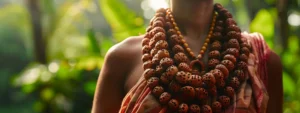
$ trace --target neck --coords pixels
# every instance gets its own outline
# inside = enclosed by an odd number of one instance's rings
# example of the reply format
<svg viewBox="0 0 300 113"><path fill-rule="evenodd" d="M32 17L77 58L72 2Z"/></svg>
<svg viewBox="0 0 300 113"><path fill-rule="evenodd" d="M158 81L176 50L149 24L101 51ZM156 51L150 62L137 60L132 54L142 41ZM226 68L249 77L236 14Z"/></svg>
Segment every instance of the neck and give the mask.
<svg viewBox="0 0 300 113"><path fill-rule="evenodd" d="M213 14L213 9L214 11L213 4L213 0L171 0L171 8L174 17L183 34L190 38L202 38L206 36L209 30Z"/></svg>

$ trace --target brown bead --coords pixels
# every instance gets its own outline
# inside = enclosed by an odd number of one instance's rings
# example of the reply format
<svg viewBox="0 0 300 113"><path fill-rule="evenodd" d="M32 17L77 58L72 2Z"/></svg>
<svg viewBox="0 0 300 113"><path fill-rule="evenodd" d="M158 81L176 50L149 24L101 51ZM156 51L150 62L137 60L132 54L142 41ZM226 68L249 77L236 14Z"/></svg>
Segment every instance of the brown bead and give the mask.
<svg viewBox="0 0 300 113"><path fill-rule="evenodd" d="M149 44L149 45L151 48L155 47L155 45L157 42L158 41L153 38L151 38Z"/></svg>
<svg viewBox="0 0 300 113"><path fill-rule="evenodd" d="M159 98L159 102L162 104L165 104L169 102L171 98L171 94L167 92L165 92L161 94Z"/></svg>
<svg viewBox="0 0 300 113"><path fill-rule="evenodd" d="M222 63L225 67L226 65L226 68L230 71L232 71L234 69L235 65L233 64L234 63L229 60L222 60L221 64Z"/></svg>
<svg viewBox="0 0 300 113"><path fill-rule="evenodd" d="M230 98L227 96L220 96L219 98L219 102L223 105L221 106L225 108L229 107L230 103Z"/></svg>
<svg viewBox="0 0 300 113"><path fill-rule="evenodd" d="M159 64L161 59L158 58L158 54L156 54L152 59L153 66L154 65L158 65Z"/></svg>
<svg viewBox="0 0 300 113"><path fill-rule="evenodd" d="M211 73L209 72L203 75L203 82L209 86L210 87L214 86L216 82L214 75Z"/></svg>
<svg viewBox="0 0 300 113"><path fill-rule="evenodd" d="M164 69L162 66L158 65L157 67L156 65L155 73L159 75L161 75L163 73Z"/></svg>
<svg viewBox="0 0 300 113"><path fill-rule="evenodd" d="M143 46L142 51L143 54L149 53L151 49L148 45L144 45L146 46Z"/></svg>
<svg viewBox="0 0 300 113"><path fill-rule="evenodd" d="M235 91L232 87L228 86L225 88L225 94L231 98L233 98L235 94Z"/></svg>
<svg viewBox="0 0 300 113"><path fill-rule="evenodd" d="M220 11L220 9L221 9L225 8L219 3L215 3L214 8L215 10Z"/></svg>
<svg viewBox="0 0 300 113"><path fill-rule="evenodd" d="M227 18L225 22L227 25L227 26L232 25L237 25L237 24L233 18Z"/></svg>
<svg viewBox="0 0 300 113"><path fill-rule="evenodd" d="M228 32L231 31L241 32L240 28L238 26L234 25L231 25L227 27L227 30Z"/></svg>
<svg viewBox="0 0 300 113"><path fill-rule="evenodd" d="M208 62L208 66L209 68L213 68L221 62L217 59L210 59Z"/></svg>
<svg viewBox="0 0 300 113"><path fill-rule="evenodd" d="M190 67L187 63L183 63L183 62L179 64L178 67L178 68L180 71L191 72L191 68Z"/></svg>
<svg viewBox="0 0 300 113"><path fill-rule="evenodd" d="M233 55L237 58L239 55L239 50L235 48L228 48L226 51L227 54L229 54Z"/></svg>
<svg viewBox="0 0 300 113"><path fill-rule="evenodd" d="M153 27L152 26L148 26L146 29L146 32L150 32L151 31Z"/></svg>
<svg viewBox="0 0 300 113"><path fill-rule="evenodd" d="M153 65L152 61L147 61L143 63L143 66L144 70L152 67Z"/></svg>
<svg viewBox="0 0 300 113"><path fill-rule="evenodd" d="M212 109L214 113L221 113L222 108L222 104L218 101L216 101L212 103Z"/></svg>
<svg viewBox="0 0 300 113"><path fill-rule="evenodd" d="M239 88L240 84L239 79L237 77L233 77L230 82L230 86L235 89Z"/></svg>
<svg viewBox="0 0 300 113"><path fill-rule="evenodd" d="M245 82L246 76L247 75L245 75L243 70L235 70L234 74L236 75L234 76L237 76L239 80L243 82L244 80Z"/></svg>
<svg viewBox="0 0 300 113"><path fill-rule="evenodd" d="M245 47L249 49L250 50L251 49L251 45L245 42L244 41L241 45L242 48Z"/></svg>
<svg viewBox="0 0 300 113"><path fill-rule="evenodd" d="M195 88L196 98L200 100L206 99L208 96L208 92L203 88Z"/></svg>
<svg viewBox="0 0 300 113"><path fill-rule="evenodd" d="M189 109L189 113L200 113L200 107L198 105L194 104L190 105Z"/></svg>
<svg viewBox="0 0 300 113"><path fill-rule="evenodd" d="M166 67L165 68L170 66L173 65L173 60L170 58L164 58L160 60L160 64L162 67Z"/></svg>
<svg viewBox="0 0 300 113"><path fill-rule="evenodd" d="M158 50L158 49L153 48L152 50L151 48L150 54L151 56L155 56L157 54Z"/></svg>
<svg viewBox="0 0 300 113"><path fill-rule="evenodd" d="M230 39L231 38L235 39L240 40L241 36L241 33L239 32L233 31L231 31L227 33L227 35Z"/></svg>
<svg viewBox="0 0 300 113"><path fill-rule="evenodd" d="M156 87L159 83L159 78L155 77L151 77L151 78L147 80L147 86L152 89L152 88Z"/></svg>
<svg viewBox="0 0 300 113"><path fill-rule="evenodd" d="M222 39L222 34L219 32L215 32L212 34L212 38L210 38L214 40L218 40Z"/></svg>
<svg viewBox="0 0 300 113"><path fill-rule="evenodd" d="M211 50L220 50L221 48L222 47L220 42L218 41L214 41L211 46Z"/></svg>
<svg viewBox="0 0 300 113"><path fill-rule="evenodd" d="M229 12L227 12L223 15L227 18L232 18L234 16Z"/></svg>
<svg viewBox="0 0 300 113"><path fill-rule="evenodd" d="M245 54L241 54L240 56L240 60L246 62L248 61L248 56Z"/></svg>
<svg viewBox="0 0 300 113"><path fill-rule="evenodd" d="M144 78L147 80L150 78L155 76L155 70L153 69L146 69L143 73Z"/></svg>
<svg viewBox="0 0 300 113"><path fill-rule="evenodd" d="M232 48L236 48L239 49L240 48L239 43L237 39L230 39L228 42L228 47Z"/></svg>
<svg viewBox="0 0 300 113"><path fill-rule="evenodd" d="M171 35L169 39L171 45L174 45L181 44L181 40L179 36L177 35Z"/></svg>
<svg viewBox="0 0 300 113"><path fill-rule="evenodd" d="M164 17L166 15L164 13L158 12L160 13L156 13L155 16L158 17Z"/></svg>
<svg viewBox="0 0 300 113"><path fill-rule="evenodd" d="M156 33L153 37L153 38L155 41L164 40L166 39L166 37L165 33L159 32L160 33Z"/></svg>
<svg viewBox="0 0 300 113"><path fill-rule="evenodd" d="M203 71L204 71L205 68L203 62L198 60L194 60L190 62L190 66L188 66L192 68L192 70L199 70L200 72L200 70Z"/></svg>
<svg viewBox="0 0 300 113"><path fill-rule="evenodd" d="M183 97L185 97L185 99L193 99L195 96L195 89L191 86L185 86L181 88L180 91Z"/></svg>
<svg viewBox="0 0 300 113"><path fill-rule="evenodd" d="M248 57L250 53L250 50L246 47L242 47L241 52L247 55Z"/></svg>
<svg viewBox="0 0 300 113"><path fill-rule="evenodd" d="M187 75L188 74L183 71L179 71L179 73L178 71L175 77L176 81L182 84L186 84L189 78L189 76Z"/></svg>
<svg viewBox="0 0 300 113"><path fill-rule="evenodd" d="M177 110L179 106L179 104L178 100L174 99L171 99L168 103L169 108L173 111Z"/></svg>
<svg viewBox="0 0 300 113"><path fill-rule="evenodd" d="M175 54L180 52L184 52L184 51L183 47L179 45L175 45L172 49L172 50Z"/></svg>
<svg viewBox="0 0 300 113"><path fill-rule="evenodd" d="M148 45L150 41L151 40L147 38L143 38L142 42L142 46Z"/></svg>
<svg viewBox="0 0 300 113"><path fill-rule="evenodd" d="M222 32L223 31L223 27L221 26L216 26L214 30L214 32Z"/></svg>
<svg viewBox="0 0 300 113"><path fill-rule="evenodd" d="M209 52L209 58L212 58L219 59L220 55L220 52L218 50L214 50L214 51Z"/></svg>
<svg viewBox="0 0 300 113"><path fill-rule="evenodd" d="M169 83L169 88L172 92L176 93L180 91L181 87L181 85L175 81L171 81L170 85Z"/></svg>
<svg viewBox="0 0 300 113"><path fill-rule="evenodd" d="M154 27L150 32L150 36L152 37L157 33L161 32L165 34L167 32L163 29L165 28L159 27Z"/></svg>
<svg viewBox="0 0 300 113"><path fill-rule="evenodd" d="M227 67L222 64L219 64L214 68L219 69L223 74L225 79L226 78L227 78L229 74L229 72L227 68L225 68Z"/></svg>
<svg viewBox="0 0 300 113"><path fill-rule="evenodd" d="M179 69L175 66L173 65L169 67L168 67L166 71L167 76L171 79L173 79L176 74L177 74L178 70Z"/></svg>
<svg viewBox="0 0 300 113"><path fill-rule="evenodd" d="M164 25L163 21L157 20L153 22L153 27L164 27Z"/></svg>
<svg viewBox="0 0 300 113"><path fill-rule="evenodd" d="M152 59L150 58L152 58L150 54L146 53L147 54L143 54L142 59L143 62L150 60Z"/></svg>
<svg viewBox="0 0 300 113"><path fill-rule="evenodd" d="M188 57L183 53L181 52L174 55L175 62L179 63L183 62L187 62L188 61Z"/></svg>
<svg viewBox="0 0 300 113"><path fill-rule="evenodd" d="M165 13L166 11L166 9L162 8L158 8L160 9L156 10L156 13Z"/></svg>
<svg viewBox="0 0 300 113"><path fill-rule="evenodd" d="M219 20L217 22L216 20L216 25L219 26L223 26L224 22L225 21Z"/></svg>
<svg viewBox="0 0 300 113"><path fill-rule="evenodd" d="M155 48L158 49L167 49L168 47L168 42L164 40L162 40L158 41L155 45Z"/></svg>
<svg viewBox="0 0 300 113"><path fill-rule="evenodd" d="M166 85L170 83L171 81L165 73L163 73L160 77L160 81L164 84Z"/></svg>
<svg viewBox="0 0 300 113"><path fill-rule="evenodd" d="M158 97L164 92L164 88L161 86L157 86L153 88L152 93L154 96Z"/></svg>
<svg viewBox="0 0 300 113"><path fill-rule="evenodd" d="M170 57L170 55L168 51L169 50L163 49L161 51L160 49L157 53L159 59L161 59L166 57Z"/></svg>
<svg viewBox="0 0 300 113"><path fill-rule="evenodd" d="M166 22L165 27L166 29L170 29L173 28L173 24L170 22Z"/></svg>
<svg viewBox="0 0 300 113"><path fill-rule="evenodd" d="M189 84L194 87L198 87L202 86L202 77L198 75L192 75L189 77L188 84Z"/></svg>
<svg viewBox="0 0 300 113"><path fill-rule="evenodd" d="M249 67L247 67L247 63L243 61L240 61L237 65L239 69L244 70L245 70Z"/></svg>
<svg viewBox="0 0 300 113"><path fill-rule="evenodd" d="M183 103L181 104L180 104L178 109L178 113L188 113L189 107L187 104Z"/></svg>
<svg viewBox="0 0 300 113"><path fill-rule="evenodd" d="M210 72L214 75L214 76L216 80L216 83L220 82L225 79L224 78L222 71L219 70L219 69L215 69Z"/></svg>
<svg viewBox="0 0 300 113"><path fill-rule="evenodd" d="M167 34L170 36L178 34L176 33L178 32L174 29L169 29Z"/></svg>
<svg viewBox="0 0 300 113"><path fill-rule="evenodd" d="M201 111L202 109L202 113L212 113L212 110L210 106L208 105L203 105Z"/></svg>
<svg viewBox="0 0 300 113"><path fill-rule="evenodd" d="M217 94L217 89L215 85L213 86L212 87L208 89L209 93L209 95L214 96L218 95Z"/></svg>
<svg viewBox="0 0 300 113"><path fill-rule="evenodd" d="M235 64L236 63L236 59L233 55L229 54L226 54L223 59L225 60L229 60L233 63Z"/></svg>

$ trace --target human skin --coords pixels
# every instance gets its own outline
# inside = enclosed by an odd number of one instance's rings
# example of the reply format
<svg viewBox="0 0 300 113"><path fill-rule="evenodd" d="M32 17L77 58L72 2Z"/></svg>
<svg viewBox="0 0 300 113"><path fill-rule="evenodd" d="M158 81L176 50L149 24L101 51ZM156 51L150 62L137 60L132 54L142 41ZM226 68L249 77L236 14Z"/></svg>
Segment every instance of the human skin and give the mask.
<svg viewBox="0 0 300 113"><path fill-rule="evenodd" d="M105 57L105 61L98 79L98 82L96 88L92 110L92 113L117 113L120 108L122 100L128 91L136 84L143 73L142 50L142 43L143 36L136 36L134 37L130 37L119 43L115 45L110 49ZM170 0L171 5L171 9L173 13L175 19L183 34L185 39L194 53L198 53L202 46L204 42L205 38L208 33L209 26L211 22L212 15L213 9L213 0ZM272 52L267 62L268 78L269 76L268 87L269 99L267 113L282 113L283 94L282 81L282 67L281 62L279 56Z"/></svg>

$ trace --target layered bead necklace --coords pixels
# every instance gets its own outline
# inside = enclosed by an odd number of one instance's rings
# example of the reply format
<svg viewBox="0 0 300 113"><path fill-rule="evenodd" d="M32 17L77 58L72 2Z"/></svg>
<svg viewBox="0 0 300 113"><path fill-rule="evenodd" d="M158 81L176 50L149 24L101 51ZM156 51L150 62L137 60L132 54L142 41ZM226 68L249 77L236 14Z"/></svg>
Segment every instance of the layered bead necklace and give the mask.
<svg viewBox="0 0 300 113"><path fill-rule="evenodd" d="M227 108L233 103L233 99L236 92L239 88L241 83L245 81L245 72L247 72L247 61L251 48L244 38L241 37L241 32L235 21L232 19L232 15L221 5L217 3L213 6L215 11L213 14L211 26L202 48L197 56L192 52L181 33L177 25L170 9L159 9L156 13L155 17L152 19L142 42L143 49L142 47L143 56L142 58L144 70L143 76L147 81L147 86L152 90L152 94L156 97L162 106L167 106L168 111L172 112L187 113L187 112L194 113L218 113ZM207 68L204 65L202 57L208 48L209 48Z"/></svg>

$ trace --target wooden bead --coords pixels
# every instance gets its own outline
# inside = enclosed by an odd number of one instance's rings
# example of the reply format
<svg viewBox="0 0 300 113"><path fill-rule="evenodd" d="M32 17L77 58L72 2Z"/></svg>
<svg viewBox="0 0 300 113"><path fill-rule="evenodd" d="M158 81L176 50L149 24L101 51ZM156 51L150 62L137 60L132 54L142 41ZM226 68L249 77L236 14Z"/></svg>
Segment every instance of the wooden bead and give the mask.
<svg viewBox="0 0 300 113"><path fill-rule="evenodd" d="M181 88L180 91L182 95L181 96L185 98L187 100L194 99L195 95L195 89L191 86L185 86Z"/></svg>
<svg viewBox="0 0 300 113"><path fill-rule="evenodd" d="M222 60L221 65L222 63L225 67L226 65L226 68L230 71L232 71L233 70L235 66L234 63L229 60Z"/></svg>
<svg viewBox="0 0 300 113"><path fill-rule="evenodd" d="M169 108L173 111L177 110L179 106L179 104L178 100L174 99L171 99L168 103Z"/></svg>
<svg viewBox="0 0 300 113"><path fill-rule="evenodd" d="M151 49L148 45L144 45L146 46L143 46L142 51L143 54L149 53Z"/></svg>
<svg viewBox="0 0 300 113"><path fill-rule="evenodd" d="M151 31L153 27L152 26L148 26L146 29L146 32L150 32Z"/></svg>
<svg viewBox="0 0 300 113"><path fill-rule="evenodd" d="M228 77L229 73L228 69L226 68L227 67L222 64L218 64L215 68L220 70L223 74L225 79Z"/></svg>
<svg viewBox="0 0 300 113"><path fill-rule="evenodd" d="M231 98L233 98L235 94L235 90L230 86L227 86L225 89L225 94Z"/></svg>
<svg viewBox="0 0 300 113"><path fill-rule="evenodd" d="M164 23L162 21L158 20L153 22L153 27L164 27Z"/></svg>
<svg viewBox="0 0 300 113"><path fill-rule="evenodd" d="M213 58L218 59L220 58L220 52L218 50L214 50L210 52L209 53L209 58Z"/></svg>
<svg viewBox="0 0 300 113"><path fill-rule="evenodd" d="M164 28L160 27L154 27L150 32L150 36L152 37L157 33L161 32L165 34L165 32Z"/></svg>
<svg viewBox="0 0 300 113"><path fill-rule="evenodd" d="M224 22L225 21L219 20L217 22L216 20L216 25L219 26L223 26Z"/></svg>
<svg viewBox="0 0 300 113"><path fill-rule="evenodd" d="M166 73L169 78L171 79L175 78L174 77L177 73L179 71L177 67L173 65L171 66L166 69Z"/></svg>
<svg viewBox="0 0 300 113"><path fill-rule="evenodd" d="M222 32L223 31L223 27L219 26L217 26L214 28L214 32Z"/></svg>
<svg viewBox="0 0 300 113"><path fill-rule="evenodd" d="M153 69L146 69L143 73L144 78L147 80L150 78L155 76L155 70Z"/></svg>
<svg viewBox="0 0 300 113"><path fill-rule="evenodd" d="M153 66L154 65L158 65L159 64L161 59L159 59L158 54L157 54L153 56L152 61Z"/></svg>
<svg viewBox="0 0 300 113"><path fill-rule="evenodd" d="M142 42L142 46L148 45L150 41L151 40L147 38L143 38Z"/></svg>
<svg viewBox="0 0 300 113"><path fill-rule="evenodd" d="M237 24L233 18L227 18L225 22L227 26L232 25L237 25Z"/></svg>
<svg viewBox="0 0 300 113"><path fill-rule="evenodd" d="M179 53L178 53L174 55L174 59L177 63L186 62L188 61L188 57L183 53L181 52Z"/></svg>
<svg viewBox="0 0 300 113"><path fill-rule="evenodd" d="M198 105L194 104L190 105L189 109L189 113L200 113L200 107Z"/></svg>
<svg viewBox="0 0 300 113"><path fill-rule="evenodd" d="M165 23L165 19L162 17L155 17L153 21L156 22L156 21L160 21L164 24ZM153 23L153 25L154 25L154 24Z"/></svg>
<svg viewBox="0 0 300 113"><path fill-rule="evenodd" d="M227 35L230 39L231 38L235 39L240 40L241 36L241 33L239 32L233 31L231 31L227 33Z"/></svg>
<svg viewBox="0 0 300 113"><path fill-rule="evenodd" d="M160 40L155 44L155 48L158 49L167 49L168 47L168 42L167 42L164 40Z"/></svg>
<svg viewBox="0 0 300 113"><path fill-rule="evenodd" d="M170 29L169 28L168 33L169 36L176 35L176 33L177 33L175 29Z"/></svg>
<svg viewBox="0 0 300 113"><path fill-rule="evenodd" d="M195 88L196 98L200 100L206 99L208 96L208 92L203 88Z"/></svg>
<svg viewBox="0 0 300 113"><path fill-rule="evenodd" d="M159 59L161 59L166 57L170 57L170 55L168 51L169 50L163 49L161 51L160 49L157 53Z"/></svg>
<svg viewBox="0 0 300 113"><path fill-rule="evenodd" d="M152 89L158 85L159 83L159 78L155 77L151 77L151 78L147 80L147 86Z"/></svg>
<svg viewBox="0 0 300 113"><path fill-rule="evenodd" d="M166 37L165 33L159 32L160 33L156 33L153 38L155 41L164 40L166 39ZM150 41L149 40L149 42L150 42Z"/></svg>
<svg viewBox="0 0 300 113"><path fill-rule="evenodd" d="M152 58L150 54L146 53L147 54L143 54L142 59L143 62L145 62L149 60L151 60L151 58Z"/></svg>
<svg viewBox="0 0 300 113"><path fill-rule="evenodd" d="M198 75L191 75L188 81L188 84L194 87L198 87L202 86L202 77Z"/></svg>
<svg viewBox="0 0 300 113"><path fill-rule="evenodd" d="M187 104L183 103L181 104L180 104L178 109L178 113L188 113L189 107Z"/></svg>
<svg viewBox="0 0 300 113"><path fill-rule="evenodd" d="M177 72L177 73L175 77L176 81L180 83L181 84L186 84L188 81L189 77L184 71L181 71Z"/></svg>
<svg viewBox="0 0 300 113"><path fill-rule="evenodd" d="M167 73L163 73L160 77L160 81L165 85L169 84L171 81L166 74Z"/></svg>
<svg viewBox="0 0 300 113"><path fill-rule="evenodd" d="M217 89L215 85L213 86L208 89L209 95L214 96L218 95L217 94Z"/></svg>
<svg viewBox="0 0 300 113"><path fill-rule="evenodd" d="M180 52L184 52L184 51L183 47L179 45L175 45L172 49L172 50L175 54Z"/></svg>
<svg viewBox="0 0 300 113"><path fill-rule="evenodd" d="M210 59L208 62L208 67L212 69L212 68L216 68L214 67L220 63L221 62L217 59Z"/></svg>
<svg viewBox="0 0 300 113"><path fill-rule="evenodd" d="M166 15L163 13L159 13L161 12L157 13L154 15L157 17L164 17Z"/></svg>
<svg viewBox="0 0 300 113"><path fill-rule="evenodd" d="M212 39L214 40L218 40L222 39L222 34L220 32L216 32L212 34Z"/></svg>
<svg viewBox="0 0 300 113"><path fill-rule="evenodd" d="M208 105L203 105L202 108L202 113L212 113L212 110L210 106Z"/></svg>
<svg viewBox="0 0 300 113"><path fill-rule="evenodd" d="M194 60L190 62L190 66L192 69L193 70L198 70L201 71L199 70L204 71L205 67L204 68L204 63L202 61L196 60Z"/></svg>
<svg viewBox="0 0 300 113"><path fill-rule="evenodd" d="M178 68L180 71L191 72L192 71L190 67L187 63L182 62L182 64L181 62L178 66Z"/></svg>
<svg viewBox="0 0 300 113"><path fill-rule="evenodd" d="M171 94L167 92L165 92L161 94L159 98L159 100L161 104L165 104L169 102L171 98Z"/></svg>
<svg viewBox="0 0 300 113"><path fill-rule="evenodd" d="M222 108L222 104L218 101L214 101L216 102L213 102L212 107L213 112L216 113L221 113Z"/></svg>
<svg viewBox="0 0 300 113"><path fill-rule="evenodd" d="M237 77L233 77L230 82L230 86L235 89L238 89L240 85L240 83Z"/></svg>
<svg viewBox="0 0 300 113"><path fill-rule="evenodd" d="M203 82L209 86L210 87L214 86L216 82L214 75L211 73L207 73L203 75Z"/></svg>
<svg viewBox="0 0 300 113"><path fill-rule="evenodd" d="M220 50L221 48L221 43L218 41L214 41L211 46L211 50Z"/></svg>
<svg viewBox="0 0 300 113"><path fill-rule="evenodd" d="M170 85L169 83L169 88L172 92L176 93L180 91L181 87L181 86L178 82L174 81L171 81Z"/></svg>
<svg viewBox="0 0 300 113"><path fill-rule="evenodd" d="M166 22L165 27L166 29L170 29L173 28L173 24L170 22Z"/></svg>
<svg viewBox="0 0 300 113"><path fill-rule="evenodd" d="M225 86L225 82L226 81L222 80L221 81L216 83L217 87L220 88L226 87Z"/></svg>
<svg viewBox="0 0 300 113"><path fill-rule="evenodd" d="M241 32L240 28L238 26L234 25L231 25L227 27L227 31L229 32L230 31Z"/></svg>
<svg viewBox="0 0 300 113"><path fill-rule="evenodd" d="M161 86L157 86L153 88L152 93L154 96L158 97L164 92L164 88Z"/></svg>
<svg viewBox="0 0 300 113"><path fill-rule="evenodd" d="M229 48L226 50L226 54L230 54L236 57L240 56L239 55L239 50L235 48Z"/></svg>
<svg viewBox="0 0 300 113"><path fill-rule="evenodd" d="M222 71L219 70L219 69L215 69L210 72L214 75L214 76L216 80L216 83L220 82L225 79L224 78Z"/></svg>
<svg viewBox="0 0 300 113"><path fill-rule="evenodd" d="M250 50L246 47L242 47L241 52L247 55L248 57L250 53Z"/></svg>
<svg viewBox="0 0 300 113"><path fill-rule="evenodd" d="M226 60L230 60L231 62L235 64L236 63L236 59L233 55L229 54L228 54L226 55L225 55L223 59Z"/></svg>
<svg viewBox="0 0 300 113"><path fill-rule="evenodd" d="M156 10L156 13L165 13L166 11L166 9L162 8L158 8L160 9Z"/></svg>
<svg viewBox="0 0 300 113"><path fill-rule="evenodd" d="M153 65L152 61L147 61L143 63L143 66L144 70L152 67Z"/></svg>
<svg viewBox="0 0 300 113"><path fill-rule="evenodd" d="M240 60L246 62L248 62L248 56L245 54L241 54L240 56Z"/></svg>
<svg viewBox="0 0 300 113"><path fill-rule="evenodd" d="M172 35L169 40L171 45L174 45L181 44L181 40L179 36L177 35Z"/></svg>
<svg viewBox="0 0 300 113"><path fill-rule="evenodd" d="M239 43L237 39L230 39L228 42L228 47L232 48L236 48L239 49L240 48Z"/></svg>
<svg viewBox="0 0 300 113"><path fill-rule="evenodd" d="M243 70L247 70L248 66L247 68L247 63L243 61L240 61L237 65L239 69Z"/></svg>
<svg viewBox="0 0 300 113"><path fill-rule="evenodd" d="M164 69L162 66L158 65L159 66L156 66L155 72L157 75L161 75L163 73Z"/></svg>
<svg viewBox="0 0 300 113"><path fill-rule="evenodd" d="M227 96L220 96L219 99L220 104L221 103L223 108L225 108L229 107L230 103L230 98Z"/></svg>
<svg viewBox="0 0 300 113"><path fill-rule="evenodd" d="M165 68L170 66L173 65L173 60L170 58L164 58L160 60L160 64L162 67L166 67Z"/></svg>

